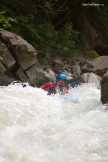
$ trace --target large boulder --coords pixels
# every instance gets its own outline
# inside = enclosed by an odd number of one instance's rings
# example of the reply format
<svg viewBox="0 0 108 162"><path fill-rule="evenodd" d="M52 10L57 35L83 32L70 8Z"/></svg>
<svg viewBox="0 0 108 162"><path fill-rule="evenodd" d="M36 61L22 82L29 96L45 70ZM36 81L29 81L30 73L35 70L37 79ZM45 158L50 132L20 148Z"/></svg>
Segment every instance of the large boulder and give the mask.
<svg viewBox="0 0 108 162"><path fill-rule="evenodd" d="M2 29L0 29L0 36L1 40L2 40L4 41L8 48L11 52L14 57L17 61L17 62L21 67L24 71L25 70L33 65L37 63L36 55L37 55L36 49L30 44L21 37L14 33L6 31Z"/></svg>
<svg viewBox="0 0 108 162"><path fill-rule="evenodd" d="M104 75L101 80L100 85L101 83L101 100L103 104L104 104L108 103L108 72L105 74Z"/></svg>
<svg viewBox="0 0 108 162"><path fill-rule="evenodd" d="M2 75L6 74L8 78L8 74L11 72L16 80L21 80L19 81L31 83L34 82L35 79L37 79L37 77L33 77L34 74L35 76L34 70L35 68L35 71L39 71L40 72L38 67L37 64L38 64L36 55L37 55L36 49L30 44L21 37L14 33L6 31L7 30L0 29L0 75ZM5 78L7 79L3 79L0 83L0 85L3 85L3 81L4 81L4 85L6 85L11 82L10 78L8 83L7 80L9 79ZM29 75L27 73L28 71Z"/></svg>
<svg viewBox="0 0 108 162"><path fill-rule="evenodd" d="M100 80L101 80L100 76L99 76L94 73L85 73L81 75L81 78L84 83L93 83L98 86L100 86Z"/></svg>
<svg viewBox="0 0 108 162"><path fill-rule="evenodd" d="M104 73L105 75L105 73L108 68L108 56L101 56L97 58L92 61L93 63L95 73L96 73L102 76Z"/></svg>

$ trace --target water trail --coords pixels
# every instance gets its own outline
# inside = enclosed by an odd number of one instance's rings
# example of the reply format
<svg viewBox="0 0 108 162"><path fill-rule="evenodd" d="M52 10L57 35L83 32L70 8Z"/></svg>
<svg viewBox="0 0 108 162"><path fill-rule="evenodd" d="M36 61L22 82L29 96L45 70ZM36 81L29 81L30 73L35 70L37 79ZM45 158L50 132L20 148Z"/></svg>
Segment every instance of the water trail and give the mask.
<svg viewBox="0 0 108 162"><path fill-rule="evenodd" d="M54 96L47 96L46 92L40 89L28 86L23 88L21 85L10 85L7 87L0 87L0 152L0 162L107 162L108 160L108 113L105 109L105 106L102 105L100 101L100 91L95 85L91 84L84 84L76 88L71 89L67 95L61 96L58 93Z"/></svg>

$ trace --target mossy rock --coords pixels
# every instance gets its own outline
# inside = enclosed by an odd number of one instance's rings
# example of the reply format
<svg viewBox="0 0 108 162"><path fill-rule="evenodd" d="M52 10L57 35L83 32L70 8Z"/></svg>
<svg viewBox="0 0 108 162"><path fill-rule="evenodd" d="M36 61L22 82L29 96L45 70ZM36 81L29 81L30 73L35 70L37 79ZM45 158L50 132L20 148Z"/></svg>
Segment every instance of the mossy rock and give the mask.
<svg viewBox="0 0 108 162"><path fill-rule="evenodd" d="M91 58L95 58L99 57L99 54L97 52L93 50L88 50L90 51L85 51L84 54L86 57Z"/></svg>

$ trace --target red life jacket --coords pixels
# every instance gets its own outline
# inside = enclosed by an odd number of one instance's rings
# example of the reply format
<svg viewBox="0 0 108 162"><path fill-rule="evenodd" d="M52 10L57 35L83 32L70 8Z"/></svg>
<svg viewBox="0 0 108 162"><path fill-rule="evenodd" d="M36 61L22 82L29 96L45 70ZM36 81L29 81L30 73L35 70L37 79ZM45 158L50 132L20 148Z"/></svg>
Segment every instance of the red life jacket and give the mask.
<svg viewBox="0 0 108 162"><path fill-rule="evenodd" d="M52 82L48 82L46 83L39 88L41 88L45 90L50 87L51 87L53 83Z"/></svg>
<svg viewBox="0 0 108 162"><path fill-rule="evenodd" d="M68 93L69 87L70 86L64 85L66 86L61 86L55 83L56 82L52 83L53 82L48 82L46 83L39 88L41 88L47 91L48 91L48 95L52 94L56 94L58 92L62 92L63 94Z"/></svg>

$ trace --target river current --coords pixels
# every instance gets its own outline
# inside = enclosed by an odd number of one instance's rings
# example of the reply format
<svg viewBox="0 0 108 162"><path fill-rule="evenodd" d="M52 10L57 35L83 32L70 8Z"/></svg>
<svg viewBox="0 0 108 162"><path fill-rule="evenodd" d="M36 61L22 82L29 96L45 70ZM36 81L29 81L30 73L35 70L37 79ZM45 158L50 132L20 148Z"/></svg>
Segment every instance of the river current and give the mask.
<svg viewBox="0 0 108 162"><path fill-rule="evenodd" d="M62 96L58 94L54 96L48 96L45 91L38 88L34 88L29 86L23 88L19 83L15 85L10 85L6 87L0 87L0 162L108 162L108 112L105 106L102 105L100 101L100 89L92 84L83 84L78 87L70 89L69 94Z"/></svg>

